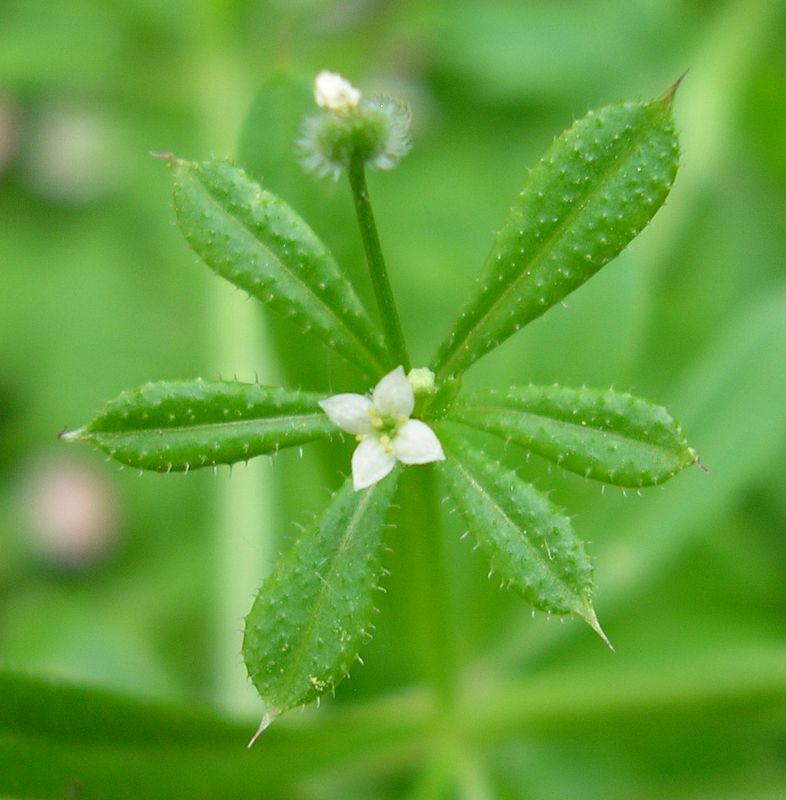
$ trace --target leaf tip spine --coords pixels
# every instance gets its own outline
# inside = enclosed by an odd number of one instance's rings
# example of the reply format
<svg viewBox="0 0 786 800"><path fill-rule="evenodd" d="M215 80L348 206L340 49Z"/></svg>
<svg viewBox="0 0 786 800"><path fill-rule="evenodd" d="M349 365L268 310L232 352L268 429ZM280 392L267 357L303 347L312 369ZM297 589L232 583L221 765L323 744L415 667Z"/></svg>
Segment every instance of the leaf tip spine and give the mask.
<svg viewBox="0 0 786 800"><path fill-rule="evenodd" d="M658 99L662 103L668 108L670 109L672 105L674 97L679 87L690 69L686 68L678 77L663 93Z"/></svg>
<svg viewBox="0 0 786 800"><path fill-rule="evenodd" d="M702 462L697 452L690 447L690 454L693 459L692 464L698 467L702 472L706 473L710 472L709 468ZM62 439L62 433L61 436Z"/></svg>
<svg viewBox="0 0 786 800"><path fill-rule="evenodd" d="M263 715L259 725L257 729L247 745L247 749L250 749L261 735L280 714L277 710L269 706Z"/></svg>
<svg viewBox="0 0 786 800"><path fill-rule="evenodd" d="M589 602L588 602L582 617L592 629L596 633L611 652L617 652L608 638L600 625L593 607Z"/></svg>
<svg viewBox="0 0 786 800"><path fill-rule="evenodd" d="M58 438L60 441L69 442L82 441L85 437L85 428L81 428L71 431L65 428L58 434Z"/></svg>
<svg viewBox="0 0 786 800"><path fill-rule="evenodd" d="M174 167L178 162L178 160L171 151L151 151L150 154L154 158L161 159L165 161L169 167Z"/></svg>

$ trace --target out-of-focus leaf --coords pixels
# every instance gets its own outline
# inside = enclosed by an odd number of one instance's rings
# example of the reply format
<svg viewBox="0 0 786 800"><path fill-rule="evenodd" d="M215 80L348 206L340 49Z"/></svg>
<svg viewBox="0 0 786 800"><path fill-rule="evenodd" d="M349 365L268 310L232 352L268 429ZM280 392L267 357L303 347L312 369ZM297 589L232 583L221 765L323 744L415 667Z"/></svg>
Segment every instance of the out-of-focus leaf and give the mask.
<svg viewBox="0 0 786 800"><path fill-rule="evenodd" d="M296 143L304 117L315 109L312 89L308 81L298 76L293 70L279 68L260 88L244 121L238 145L238 161L251 176L266 188L272 191L300 209L300 203L308 188L315 195L321 185L311 177L306 175L297 162Z"/></svg>
<svg viewBox="0 0 786 800"><path fill-rule="evenodd" d="M0 672L0 732L60 739L75 744L99 743L105 745L115 744L156 746L168 744L191 745L227 744L234 736L241 745L246 731L242 726L230 722L207 709L133 700L111 691L72 686L10 672Z"/></svg>
<svg viewBox="0 0 786 800"><path fill-rule="evenodd" d="M665 715L685 713L688 708L718 705L732 707L740 698L749 697L766 706L778 699L786 699L786 650L783 643L757 642L741 642L738 650L703 648L669 657L666 663L653 664L630 661L589 669L584 665L567 667L513 680L503 687L489 688L489 694L496 697L496 709L489 716L508 716L518 725L523 718L534 724L596 725L599 715L627 714L638 715L646 708L648 713ZM512 711L519 704L519 712Z"/></svg>
<svg viewBox="0 0 786 800"><path fill-rule="evenodd" d="M383 706L316 720L293 731L282 726L267 733L264 745L249 754L245 746L254 724L227 719L203 707L139 700L103 690L63 685L8 672L0 673L0 793L39 800L62 800L73 797L85 800L186 800L246 800L250 797L284 797L292 781L303 781L341 765L350 766L376 754L405 760L413 754L413 742L420 742L424 720L424 705L401 698L394 708Z"/></svg>
<svg viewBox="0 0 786 800"><path fill-rule="evenodd" d="M626 526L631 533L614 541L606 554L599 556L598 571L603 574L604 595L612 602L622 602L628 591L640 590L691 541L691 537L706 534L714 518L737 497L763 464L782 448L786 435L786 302L786 292L782 289L746 307L705 356L692 366L682 387L675 393L674 406L682 409L685 422L694 444L709 472L691 471L669 485L661 496L653 497Z"/></svg>
<svg viewBox="0 0 786 800"><path fill-rule="evenodd" d="M523 3L518 0L465 0L459 4L444 1L429 5L425 13L433 23L430 55L439 68L448 72L455 84L487 104L544 102L544 98L584 102L601 86L621 89L651 74L655 78L674 65L670 58L680 45L683 34L695 24L691 8L680 7L680 29L669 24L671 8L660 3L620 0L587 0L567 6L545 0ZM621 65L635 63L635 69L622 70Z"/></svg>

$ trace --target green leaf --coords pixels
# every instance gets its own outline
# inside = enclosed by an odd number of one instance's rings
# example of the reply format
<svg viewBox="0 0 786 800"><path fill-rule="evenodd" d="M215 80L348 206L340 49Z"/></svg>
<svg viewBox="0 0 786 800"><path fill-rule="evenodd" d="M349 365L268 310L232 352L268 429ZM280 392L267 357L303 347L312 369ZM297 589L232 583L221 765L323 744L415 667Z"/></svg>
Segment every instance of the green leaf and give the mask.
<svg viewBox="0 0 786 800"><path fill-rule="evenodd" d="M694 551L699 543L716 535L721 521L735 519L735 511L745 507L752 490L760 490L762 473L770 475L786 440L786 370L772 366L786 364L786 286L779 286L743 306L722 331L691 364L684 381L672 392L685 412L685 420L711 474L691 470L665 492L652 493L637 501L634 515L607 501L596 507L602 516L590 523L597 530L616 529L620 532L609 539L598 559L598 584L603 587L605 613L615 613L641 601L642 593L666 586L688 552ZM570 629L552 627L525 632L517 624L485 658L478 670L485 675L502 673L524 661L537 664L547 651L551 657L571 636Z"/></svg>
<svg viewBox="0 0 786 800"><path fill-rule="evenodd" d="M561 135L529 174L527 182L498 233L475 290L437 354L434 367L440 378L457 374L584 283L617 254L642 230L665 200L678 167L678 144L670 112L673 89L653 102L615 105L591 112Z"/></svg>
<svg viewBox="0 0 786 800"><path fill-rule="evenodd" d="M387 362L382 337L369 318L351 286L325 246L303 220L282 200L249 178L244 171L226 162L212 161L197 163L170 158L174 179L174 194L178 223L188 242L210 268L281 315L290 319L304 331L312 331L332 350L337 351L372 377L380 376Z"/></svg>
<svg viewBox="0 0 786 800"><path fill-rule="evenodd" d="M576 536L569 518L533 487L482 454L441 434L440 438L450 451L446 460L439 465L445 476L455 503L488 559L492 570L504 584L515 589L534 607L553 614L575 614L582 618L609 644L597 621L592 605L592 567L580 539Z"/></svg>
<svg viewBox="0 0 786 800"><path fill-rule="evenodd" d="M243 652L249 676L267 705L266 715L260 730L280 713L312 701L333 688L345 676L356 659L360 645L370 636L373 596L381 574L379 559L386 514L396 488L397 476L395 471L392 476L363 491L354 491L349 479L338 493L318 523L294 544L263 585L246 620Z"/></svg>
<svg viewBox="0 0 786 800"><path fill-rule="evenodd" d="M209 382L198 379L193 381L148 383L138 388L125 391L108 403L99 414L81 429L61 435L65 441L88 441L118 461L138 468L160 471L182 471L220 464L230 464L330 435L336 429L317 404L322 395L236 382Z"/></svg>
<svg viewBox="0 0 786 800"><path fill-rule="evenodd" d="M107 690L71 685L0 671L0 794L16 798L104 800L238 800L291 796L290 788L307 780L318 784L338 769L368 771L369 760L386 763L406 752L409 758L419 757L432 723L425 704L399 703L344 710L310 720L308 725L269 731L262 746L250 758L245 746L254 724L250 719L228 719L201 705L138 699Z"/></svg>
<svg viewBox="0 0 786 800"><path fill-rule="evenodd" d="M664 408L633 396L612 391L568 388L557 386L513 387L505 391L489 390L461 398L451 410L448 418L494 434L547 458L568 470L593 479L624 487L642 487L662 483L697 460L679 426Z"/></svg>

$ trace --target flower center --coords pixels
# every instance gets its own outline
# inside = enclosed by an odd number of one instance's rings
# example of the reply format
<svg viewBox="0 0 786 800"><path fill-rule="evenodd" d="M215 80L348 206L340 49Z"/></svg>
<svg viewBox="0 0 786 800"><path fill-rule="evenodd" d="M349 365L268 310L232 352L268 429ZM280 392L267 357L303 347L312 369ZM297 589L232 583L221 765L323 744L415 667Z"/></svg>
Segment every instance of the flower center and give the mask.
<svg viewBox="0 0 786 800"><path fill-rule="evenodd" d="M392 453L392 442L401 426L406 422L406 418L402 417L393 417L380 414L378 410L372 406L368 411L371 420L371 424L380 443L387 453Z"/></svg>

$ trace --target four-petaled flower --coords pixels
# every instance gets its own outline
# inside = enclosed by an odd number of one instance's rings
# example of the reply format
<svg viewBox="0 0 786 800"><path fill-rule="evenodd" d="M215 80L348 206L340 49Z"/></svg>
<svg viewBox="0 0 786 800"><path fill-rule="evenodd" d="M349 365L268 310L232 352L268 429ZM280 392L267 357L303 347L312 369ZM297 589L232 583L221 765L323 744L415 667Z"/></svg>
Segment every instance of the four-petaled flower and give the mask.
<svg viewBox="0 0 786 800"><path fill-rule="evenodd" d="M317 105L328 110L341 113L349 111L359 104L361 97L360 91L340 75L324 69L316 77L314 87L314 95Z"/></svg>
<svg viewBox="0 0 786 800"><path fill-rule="evenodd" d="M415 400L412 385L400 365L382 378L373 390L370 397L352 393L337 394L318 403L333 423L343 430L356 436L359 442L352 456L351 464L354 490L361 490L379 481L391 472L397 460L405 464L423 464L444 460L445 456L439 441L432 429L422 421L410 418L414 410Z"/></svg>

